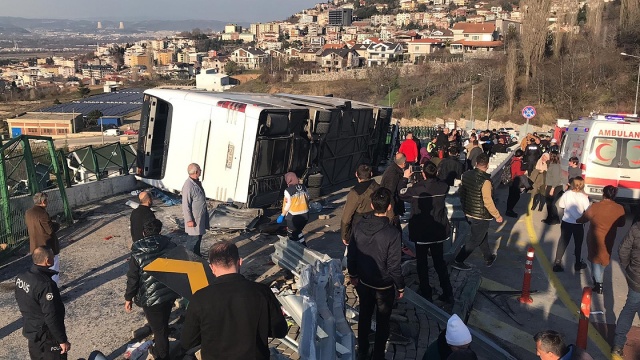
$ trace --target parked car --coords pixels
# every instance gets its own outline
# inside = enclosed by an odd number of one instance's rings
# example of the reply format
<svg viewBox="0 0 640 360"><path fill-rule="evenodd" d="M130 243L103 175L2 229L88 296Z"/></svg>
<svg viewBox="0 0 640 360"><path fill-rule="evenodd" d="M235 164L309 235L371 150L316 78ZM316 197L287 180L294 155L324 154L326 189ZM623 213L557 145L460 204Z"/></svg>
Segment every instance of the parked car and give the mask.
<svg viewBox="0 0 640 360"><path fill-rule="evenodd" d="M129 129L124 131L124 135L136 135L138 134L138 130L133 129Z"/></svg>
<svg viewBox="0 0 640 360"><path fill-rule="evenodd" d="M107 129L109 130L105 130L103 133L104 136L119 136L121 134L119 129Z"/></svg>

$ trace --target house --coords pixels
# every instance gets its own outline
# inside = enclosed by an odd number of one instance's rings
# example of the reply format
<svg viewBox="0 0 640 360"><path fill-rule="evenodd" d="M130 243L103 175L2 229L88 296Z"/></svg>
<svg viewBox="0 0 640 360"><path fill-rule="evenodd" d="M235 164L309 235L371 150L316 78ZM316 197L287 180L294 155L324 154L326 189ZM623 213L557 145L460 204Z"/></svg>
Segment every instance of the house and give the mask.
<svg viewBox="0 0 640 360"><path fill-rule="evenodd" d="M316 62L316 56L319 50L316 48L302 48L299 52L299 57L305 62Z"/></svg>
<svg viewBox="0 0 640 360"><path fill-rule="evenodd" d="M321 67L327 71L339 71L360 66L359 65L359 58L356 50L345 48L340 49L328 48L327 49L321 50L317 56L317 62Z"/></svg>
<svg viewBox="0 0 640 360"><path fill-rule="evenodd" d="M459 22L455 24L452 29L453 33L453 41L450 48L451 53L457 53L483 51L493 51L494 49L503 45L502 41L497 41L497 36L496 25L493 23L482 23L476 24Z"/></svg>
<svg viewBox="0 0 640 360"><path fill-rule="evenodd" d="M408 52L410 61L415 63L417 59L421 57L425 57L439 49L442 49L444 45L443 41L436 39L427 38L423 39L418 39L407 42Z"/></svg>
<svg viewBox="0 0 640 360"><path fill-rule="evenodd" d="M440 40L444 42L448 42L453 41L453 33L451 30L447 29L435 29L428 34L427 37L434 39Z"/></svg>
<svg viewBox="0 0 640 360"><path fill-rule="evenodd" d="M395 61L402 58L404 53L404 49L402 45L398 43L388 43L382 42L376 44L374 43L370 44L367 49L367 66L376 66L387 65L391 61Z"/></svg>
<svg viewBox="0 0 640 360"><path fill-rule="evenodd" d="M267 55L264 51L255 47L242 47L232 52L230 59L246 69L255 69L259 68L262 63L266 61Z"/></svg>

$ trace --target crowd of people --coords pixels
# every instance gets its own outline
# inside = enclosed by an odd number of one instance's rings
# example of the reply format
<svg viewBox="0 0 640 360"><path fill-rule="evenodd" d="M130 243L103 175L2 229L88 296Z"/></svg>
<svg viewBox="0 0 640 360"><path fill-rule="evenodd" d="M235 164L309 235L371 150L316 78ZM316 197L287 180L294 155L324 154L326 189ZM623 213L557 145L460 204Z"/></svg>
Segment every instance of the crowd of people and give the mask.
<svg viewBox="0 0 640 360"><path fill-rule="evenodd" d="M480 248L486 267L491 267L498 258L489 245L489 228L492 221L503 222L503 218L494 201L493 187L488 170L490 155L507 151L512 137L495 131L472 131L464 143L461 132L444 128L424 146L411 133L407 134L391 164L383 173L380 185L373 177L372 166L360 164L355 174L358 183L348 193L340 223L342 241L346 247L348 278L358 294L360 310L358 325L358 359L384 359L394 301L404 296L405 281L402 272L402 231L400 220L405 211L405 203L411 204L407 235L415 244L420 296L433 302L435 294L428 277L430 255L442 290L434 300L453 304L453 294L448 265L459 271L468 271L473 267L465 262L476 249ZM533 210L547 208L547 217L543 221L550 226L559 225L561 234L556 250L553 271L564 271L563 258L570 241L574 241L574 270L578 273L587 267L581 256L585 223L590 223L587 239L588 259L592 264L593 292L604 293L603 273L610 260L617 228L625 225L625 211L615 200L617 188L605 186L602 201L592 205L585 193L578 158L569 159L568 177L562 176L556 140L529 133L515 152L507 172L509 187L505 216L518 217L514 210L523 192L530 191L533 199ZM247 280L240 273L242 262L234 243L219 241L206 254L210 270L217 277L213 284L195 293L187 309L181 343L186 352L200 345L203 359L269 359L268 337L285 337L287 324L276 298L267 286ZM66 336L64 307L58 287L60 245L55 232L60 228L47 214L47 194L39 193L33 197L34 205L25 216L30 239L33 267L16 278L16 299L25 320L24 332L32 359L65 359L71 346ZM140 192L140 206L131 213L131 253L124 297L126 313L132 311L134 303L142 309L153 333L154 343L148 352L156 359L169 359L169 315L178 294L145 271L144 267L176 246L169 237L161 235L162 224L151 211L152 199L148 192ZM618 319L613 354L621 355L634 316L640 309L640 243L640 223L635 223L621 244L618 253L630 287L627 301ZM202 171L198 164L190 164L182 193L182 205L188 250L200 256L202 236L209 226L205 192L199 179ZM286 173L282 209L276 223L286 223L290 240L306 246L303 230L308 221L309 195L301 180L293 173ZM463 321L454 315L438 338L429 347L424 359L478 359L471 347L471 335ZM450 239L452 231L444 202L451 186L458 186L462 209L470 226L470 233L450 265L444 260L444 243ZM538 355L546 359L590 359L589 355L572 345L566 345L560 333L545 331L534 336ZM369 337L374 313L376 320L375 341L370 352ZM561 219L556 207L564 209Z"/></svg>

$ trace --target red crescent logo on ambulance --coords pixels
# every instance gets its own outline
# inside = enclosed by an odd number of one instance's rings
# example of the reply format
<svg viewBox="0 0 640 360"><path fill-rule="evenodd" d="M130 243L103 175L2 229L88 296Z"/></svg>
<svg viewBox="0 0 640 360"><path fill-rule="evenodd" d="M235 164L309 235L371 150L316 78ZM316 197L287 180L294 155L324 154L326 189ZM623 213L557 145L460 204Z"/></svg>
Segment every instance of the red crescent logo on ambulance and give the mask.
<svg viewBox="0 0 640 360"><path fill-rule="evenodd" d="M602 157L601 152L603 148L607 146L612 146L609 144L605 143L600 145L596 148L596 150L595 154L599 161L606 162L612 160L612 158L606 158Z"/></svg>
<svg viewBox="0 0 640 360"><path fill-rule="evenodd" d="M639 165L640 164L640 160L631 160L630 162L635 165ZM640 149L640 145L636 145L632 147L635 147L633 148Z"/></svg>

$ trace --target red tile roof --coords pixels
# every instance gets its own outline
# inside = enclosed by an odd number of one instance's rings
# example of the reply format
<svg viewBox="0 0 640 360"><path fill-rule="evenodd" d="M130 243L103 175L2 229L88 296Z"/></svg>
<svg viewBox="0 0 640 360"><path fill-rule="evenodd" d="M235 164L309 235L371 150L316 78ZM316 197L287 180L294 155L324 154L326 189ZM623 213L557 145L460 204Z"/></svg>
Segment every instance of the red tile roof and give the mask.
<svg viewBox="0 0 640 360"><path fill-rule="evenodd" d="M453 29L456 30L461 30L465 33L482 33L489 34L493 33L496 29L495 24L489 23L469 23L459 22L454 24Z"/></svg>

